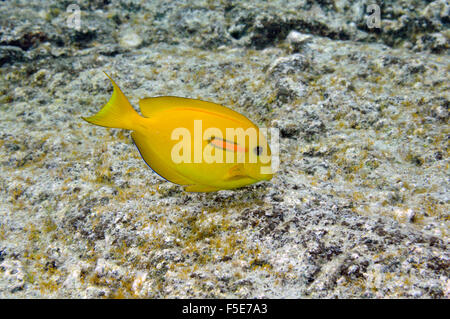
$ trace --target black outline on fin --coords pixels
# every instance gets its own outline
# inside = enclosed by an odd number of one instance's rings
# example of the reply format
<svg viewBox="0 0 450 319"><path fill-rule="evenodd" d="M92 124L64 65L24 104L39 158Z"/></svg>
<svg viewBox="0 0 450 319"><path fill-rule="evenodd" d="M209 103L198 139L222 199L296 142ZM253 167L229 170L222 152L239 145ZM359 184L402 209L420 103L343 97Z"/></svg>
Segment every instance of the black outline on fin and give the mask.
<svg viewBox="0 0 450 319"><path fill-rule="evenodd" d="M152 171L163 179L169 182L177 185L184 186L184 185L173 182L162 176L155 171L144 158L139 148L134 140L134 139L131 135L131 138L139 153L142 159L146 164Z"/></svg>

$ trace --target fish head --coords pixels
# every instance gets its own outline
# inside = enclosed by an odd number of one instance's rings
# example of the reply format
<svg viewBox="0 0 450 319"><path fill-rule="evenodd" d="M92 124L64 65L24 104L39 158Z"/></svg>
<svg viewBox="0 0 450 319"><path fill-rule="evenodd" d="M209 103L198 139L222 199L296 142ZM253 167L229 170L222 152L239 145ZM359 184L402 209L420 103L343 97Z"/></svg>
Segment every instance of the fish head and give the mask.
<svg viewBox="0 0 450 319"><path fill-rule="evenodd" d="M272 157L271 150L268 143L264 136L260 132L258 141L254 144L250 143L245 161L243 166L245 174L246 175L256 180L260 181L267 180L265 181L271 180L273 176L272 161Z"/></svg>

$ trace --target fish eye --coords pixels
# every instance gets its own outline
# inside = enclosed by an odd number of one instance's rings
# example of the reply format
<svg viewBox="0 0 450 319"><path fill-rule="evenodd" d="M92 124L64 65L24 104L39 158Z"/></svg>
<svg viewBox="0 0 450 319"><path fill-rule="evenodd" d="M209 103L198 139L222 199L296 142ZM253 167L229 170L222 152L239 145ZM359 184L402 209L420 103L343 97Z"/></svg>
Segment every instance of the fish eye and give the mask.
<svg viewBox="0 0 450 319"><path fill-rule="evenodd" d="M257 156L261 155L263 151L263 147L259 146L258 146L254 148L254 152Z"/></svg>

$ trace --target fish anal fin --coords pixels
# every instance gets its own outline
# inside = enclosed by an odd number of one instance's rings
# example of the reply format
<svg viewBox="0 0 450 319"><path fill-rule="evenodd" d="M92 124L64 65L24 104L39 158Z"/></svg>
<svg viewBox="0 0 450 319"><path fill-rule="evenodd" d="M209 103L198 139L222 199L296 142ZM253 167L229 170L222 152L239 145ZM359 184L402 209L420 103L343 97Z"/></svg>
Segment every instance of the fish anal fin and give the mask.
<svg viewBox="0 0 450 319"><path fill-rule="evenodd" d="M176 184L183 185L188 185L193 183L192 181L178 173L175 169L171 168L167 165L167 161L163 161L156 152L151 149L148 144L148 139L145 135L135 131L131 135L134 142L141 156L147 165L157 174L168 181Z"/></svg>
<svg viewBox="0 0 450 319"><path fill-rule="evenodd" d="M188 192L214 192L219 190L221 189L213 186L203 185L194 184L196 185L189 185L184 188L185 191Z"/></svg>

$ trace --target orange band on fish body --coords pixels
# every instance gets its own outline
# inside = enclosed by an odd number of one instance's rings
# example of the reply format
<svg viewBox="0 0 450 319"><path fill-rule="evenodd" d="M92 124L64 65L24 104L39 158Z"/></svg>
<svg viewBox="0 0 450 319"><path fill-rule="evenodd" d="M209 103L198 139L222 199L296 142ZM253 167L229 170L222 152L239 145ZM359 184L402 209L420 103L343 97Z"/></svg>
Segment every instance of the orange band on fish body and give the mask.
<svg viewBox="0 0 450 319"><path fill-rule="evenodd" d="M246 148L242 147L239 145L235 143L229 141L214 137L213 136L210 140L210 143L214 146L221 149L229 151L238 152L246 152L249 150Z"/></svg>

